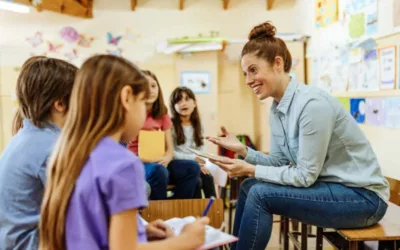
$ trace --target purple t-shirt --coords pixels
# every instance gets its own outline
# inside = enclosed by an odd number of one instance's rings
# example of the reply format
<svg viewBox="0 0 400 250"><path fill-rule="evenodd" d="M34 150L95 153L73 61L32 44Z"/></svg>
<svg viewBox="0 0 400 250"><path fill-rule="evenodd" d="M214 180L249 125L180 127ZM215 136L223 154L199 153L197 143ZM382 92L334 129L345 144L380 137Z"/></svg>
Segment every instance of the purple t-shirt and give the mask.
<svg viewBox="0 0 400 250"><path fill-rule="evenodd" d="M66 241L67 249L83 249L87 250L102 249L109 249L109 224L111 215L123 212L130 209L146 207L148 204L145 188L145 174L143 165L139 158L111 138L107 137L102 139L91 153L77 180L74 190L71 197L67 213L66 224ZM138 227L138 242L147 242L145 228L138 216L138 221L133 223L137 223Z"/></svg>

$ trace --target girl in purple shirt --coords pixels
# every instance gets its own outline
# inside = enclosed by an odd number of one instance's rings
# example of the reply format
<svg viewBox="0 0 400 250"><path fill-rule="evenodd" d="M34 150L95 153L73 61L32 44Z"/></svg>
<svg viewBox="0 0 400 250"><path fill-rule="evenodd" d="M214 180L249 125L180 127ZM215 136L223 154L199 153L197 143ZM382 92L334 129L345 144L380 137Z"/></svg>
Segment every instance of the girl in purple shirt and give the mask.
<svg viewBox="0 0 400 250"><path fill-rule="evenodd" d="M130 141L136 137L146 118L145 101L149 92L147 80L137 67L122 58L109 55L98 55L87 60L78 72L70 101L70 109L65 126L49 164L48 183L43 202L40 226L40 250L83 249L87 250L104 249L119 250L130 249L196 249L205 242L205 226L208 222L207 217L185 227L180 235L151 243L147 243L149 232L144 226L137 213L139 209L147 206L147 199L145 189L145 176L143 164L136 156L121 146L118 141ZM152 224L155 229L158 224Z"/></svg>

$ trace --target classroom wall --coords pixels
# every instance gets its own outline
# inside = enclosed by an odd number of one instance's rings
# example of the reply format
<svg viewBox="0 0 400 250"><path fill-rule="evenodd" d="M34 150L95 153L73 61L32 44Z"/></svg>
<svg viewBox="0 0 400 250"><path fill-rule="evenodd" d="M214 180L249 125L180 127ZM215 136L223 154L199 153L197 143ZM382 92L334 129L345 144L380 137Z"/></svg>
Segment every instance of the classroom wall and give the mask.
<svg viewBox="0 0 400 250"><path fill-rule="evenodd" d="M307 49L307 82L310 82L312 73L312 60L313 52L319 48L328 46L336 42L340 43L345 34L339 22L325 28L320 29L314 28L315 0L298 0L296 7L299 13L301 13L303 22L299 28L299 32L305 33L311 36ZM400 170L399 172L400 163L397 157L398 151L398 143L400 140L400 129L395 129L383 127L379 127L360 124L360 127L369 140L376 154L381 165L382 169L384 175L396 179L400 179ZM392 8L393 0L378 1L378 34L373 36L377 42L377 47L380 48L387 46L394 45L398 46L400 39L400 27L393 27L393 10ZM346 97L363 97L362 95L355 93L349 93Z"/></svg>
<svg viewBox="0 0 400 250"><path fill-rule="evenodd" d="M221 37L244 39L255 24L270 20L279 28L279 32L296 32L294 0L275 1L273 10L266 11L265 1L255 0L231 0L227 11L223 11L221 1L209 0L185 0L185 10L179 11L177 1L173 0L163 1L155 0L139 1L135 12L130 11L130 0L114 0L111 7L108 0L95 0L94 19L82 19L45 11L40 13L34 11L29 14L19 14L8 12L0 12L0 94L0 153L11 136L11 123L13 115L13 95L19 67L32 53L41 54L47 50L47 41L64 44L59 54L49 53L48 56L61 57L75 47L78 51L78 58L72 62L79 66L85 58L97 53L103 53L117 48L106 44L106 33L111 32L115 35L124 35L128 27L137 37L133 42L122 40L120 46L123 56L135 62L141 67L154 71L158 76L166 97L168 97L173 89L179 85L179 72L186 68L203 68L212 71L213 92L207 96L201 96L199 102L204 121L207 125L206 134L217 134L219 125L227 125L232 132L248 134L255 139L253 97L240 78L241 72L239 65L240 49L242 45L229 45L221 55L216 52L211 56L205 52L207 60L194 62L197 57L203 58L202 54L193 54L192 57L181 58L175 55L161 55L156 53L155 48L156 44L169 38L185 36L195 36L199 33L208 34L212 30L220 32ZM90 48L82 48L63 42L60 37L59 32L63 26L72 26L82 34L96 38ZM45 43L34 49L24 40L38 31L43 32ZM230 93L217 91L219 87L234 90ZM233 114L226 110L241 110Z"/></svg>

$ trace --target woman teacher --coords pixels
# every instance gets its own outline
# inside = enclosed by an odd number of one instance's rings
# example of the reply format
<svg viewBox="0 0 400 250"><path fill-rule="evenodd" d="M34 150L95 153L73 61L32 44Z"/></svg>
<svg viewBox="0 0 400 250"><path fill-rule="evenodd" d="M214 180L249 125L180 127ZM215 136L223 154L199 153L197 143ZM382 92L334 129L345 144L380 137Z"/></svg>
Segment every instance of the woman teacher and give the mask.
<svg viewBox="0 0 400 250"><path fill-rule="evenodd" d="M276 28L267 22L255 27L251 30L248 41L242 51L241 65L246 79L246 83L261 101L271 96L274 100L271 108L270 119L271 138L269 155L247 148L223 127L223 137L207 137L211 142L241 155L245 160L225 159L215 163L225 170L231 177L248 176L241 186L234 223L234 235L239 237L239 241L233 245L233 249L246 250L264 250L270 238L274 214L281 215L310 224L328 228L361 228L376 224L385 215L389 194L388 182L382 175L379 164L369 142L353 118L336 99L329 94L317 88L298 83L288 75L293 61L284 41L276 37Z"/></svg>

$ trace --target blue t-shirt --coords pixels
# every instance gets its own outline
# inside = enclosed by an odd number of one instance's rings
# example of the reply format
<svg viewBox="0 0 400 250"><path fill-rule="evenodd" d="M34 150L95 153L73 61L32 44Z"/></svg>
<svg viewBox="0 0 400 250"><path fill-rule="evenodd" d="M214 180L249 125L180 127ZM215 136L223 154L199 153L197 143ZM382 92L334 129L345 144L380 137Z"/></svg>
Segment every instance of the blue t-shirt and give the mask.
<svg viewBox="0 0 400 250"><path fill-rule="evenodd" d="M65 232L67 249L83 249L87 250L104 249L109 249L109 224L111 216L125 211L131 209L146 207L148 203L145 188L145 173L143 164L138 157L123 147L118 142L107 136L100 141L90 154L76 182L75 187L70 199L66 220L66 230ZM145 227L140 219L138 214L137 228L138 226L138 242L147 242Z"/></svg>
<svg viewBox="0 0 400 250"><path fill-rule="evenodd" d="M40 208L42 201L46 179L46 162L59 135L60 129L57 125L49 123L45 128L39 128L33 125L30 121L25 119L23 122L23 128L12 138L0 157L0 250L22 249L33 250L38 250L38 227Z"/></svg>

